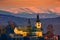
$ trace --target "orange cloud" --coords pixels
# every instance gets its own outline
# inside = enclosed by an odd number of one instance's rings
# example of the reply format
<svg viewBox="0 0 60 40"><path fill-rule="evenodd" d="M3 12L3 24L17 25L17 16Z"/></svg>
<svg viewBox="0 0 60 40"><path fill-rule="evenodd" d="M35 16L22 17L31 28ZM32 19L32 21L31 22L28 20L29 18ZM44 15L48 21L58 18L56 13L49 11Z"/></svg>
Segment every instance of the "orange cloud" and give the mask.
<svg viewBox="0 0 60 40"><path fill-rule="evenodd" d="M48 11L49 10L53 12L60 13L60 7L56 7L47 9L48 8L44 8L32 7L23 7L19 8L15 8L3 9L0 10L4 10L10 12L17 14L18 13L24 12L32 14L33 13L47 13Z"/></svg>
<svg viewBox="0 0 60 40"><path fill-rule="evenodd" d="M60 7L53 7L55 8L51 8L50 10L57 13L60 13Z"/></svg>
<svg viewBox="0 0 60 40"><path fill-rule="evenodd" d="M39 7L47 7L56 6L60 6L60 2L56 0L2 0L4 1L0 1L0 8L2 5L2 7L6 6L4 7L28 7L32 6Z"/></svg>
<svg viewBox="0 0 60 40"><path fill-rule="evenodd" d="M40 8L40 9L37 7L26 7L32 12L38 13L42 13L46 12L44 9Z"/></svg>
<svg viewBox="0 0 60 40"><path fill-rule="evenodd" d="M7 11L10 11L10 12L15 12L15 13L18 13L18 12L29 12L30 14L31 12L35 12L36 13L46 12L46 10L47 8L55 12L60 12L60 1L59 0L2 0L2 1L0 1L0 9L6 9ZM24 10L18 9L20 8L23 7ZM25 8L28 8L29 10L25 9ZM43 10L42 8L44 8ZM24 7L26 7L24 8ZM30 11L32 11L30 12ZM58 7L59 7L59 8ZM41 9L40 8L41 8Z"/></svg>
<svg viewBox="0 0 60 40"><path fill-rule="evenodd" d="M24 12L25 11L18 8L10 8L8 9L0 9L1 10L7 11L15 14L20 12Z"/></svg>

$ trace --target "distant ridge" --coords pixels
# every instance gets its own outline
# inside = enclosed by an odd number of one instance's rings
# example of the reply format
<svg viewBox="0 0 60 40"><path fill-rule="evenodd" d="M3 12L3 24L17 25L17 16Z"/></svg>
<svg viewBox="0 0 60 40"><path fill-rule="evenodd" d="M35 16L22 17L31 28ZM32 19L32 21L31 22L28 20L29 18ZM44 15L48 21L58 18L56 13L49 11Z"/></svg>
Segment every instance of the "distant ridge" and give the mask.
<svg viewBox="0 0 60 40"><path fill-rule="evenodd" d="M15 16L18 17L30 18L36 18L36 15L38 14L32 13L34 14L30 14L25 12L18 13L16 14L6 11L0 10L0 14L9 15ZM47 13L41 13L39 14L40 18L53 18L60 17L54 13L49 14Z"/></svg>

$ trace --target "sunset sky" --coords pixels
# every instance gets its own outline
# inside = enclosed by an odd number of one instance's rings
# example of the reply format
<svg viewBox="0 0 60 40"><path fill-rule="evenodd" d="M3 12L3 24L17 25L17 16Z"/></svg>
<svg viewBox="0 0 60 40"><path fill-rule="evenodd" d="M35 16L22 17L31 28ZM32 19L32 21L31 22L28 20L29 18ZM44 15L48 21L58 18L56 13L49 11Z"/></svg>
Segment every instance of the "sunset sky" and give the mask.
<svg viewBox="0 0 60 40"><path fill-rule="evenodd" d="M25 8L27 8L37 13L38 12L46 12L47 8L48 9L54 12L60 13L60 0L0 0L0 9L5 10L12 12L16 12L15 13L19 12L19 9L21 13L22 9L21 11L19 8L23 8L25 11L26 9Z"/></svg>

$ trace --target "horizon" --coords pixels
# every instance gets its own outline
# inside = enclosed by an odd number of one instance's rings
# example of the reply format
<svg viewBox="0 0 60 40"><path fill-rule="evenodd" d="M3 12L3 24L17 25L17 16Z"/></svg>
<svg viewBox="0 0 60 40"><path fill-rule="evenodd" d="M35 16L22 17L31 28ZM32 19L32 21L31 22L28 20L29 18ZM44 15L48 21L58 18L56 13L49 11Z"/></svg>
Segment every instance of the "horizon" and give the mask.
<svg viewBox="0 0 60 40"><path fill-rule="evenodd" d="M53 12L49 10L47 12L43 13L39 13L31 12L32 13L31 15L29 11L29 13L27 12L23 12L19 13L21 12L14 14L16 13L8 12L10 11L0 10L0 14L7 15L11 15L16 17L20 17L29 18L36 18L36 15L39 14L39 16L41 19L46 18L53 18L60 17L60 15L57 13Z"/></svg>

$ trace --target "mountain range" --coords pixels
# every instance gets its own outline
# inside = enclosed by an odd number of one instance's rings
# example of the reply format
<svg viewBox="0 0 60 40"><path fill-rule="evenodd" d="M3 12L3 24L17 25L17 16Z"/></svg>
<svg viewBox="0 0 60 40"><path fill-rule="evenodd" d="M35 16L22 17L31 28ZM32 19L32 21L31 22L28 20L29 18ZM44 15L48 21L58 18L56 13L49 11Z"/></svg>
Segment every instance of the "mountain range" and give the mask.
<svg viewBox="0 0 60 40"><path fill-rule="evenodd" d="M15 16L18 17L30 18L36 18L36 15L39 14L39 16L41 19L46 18L55 18L60 16L60 15L57 15L57 14L50 11L48 12L50 13L36 13L38 14L34 13L30 14L26 12L21 12L16 14L6 11L0 10L0 14L9 15Z"/></svg>

